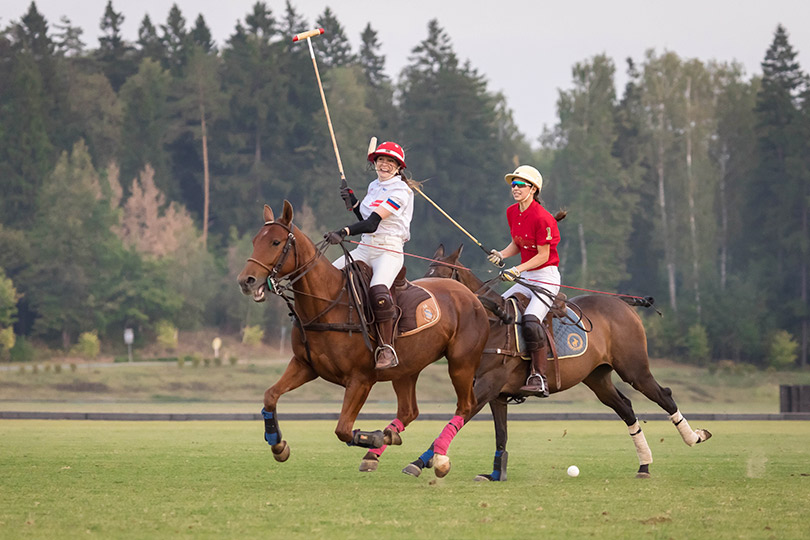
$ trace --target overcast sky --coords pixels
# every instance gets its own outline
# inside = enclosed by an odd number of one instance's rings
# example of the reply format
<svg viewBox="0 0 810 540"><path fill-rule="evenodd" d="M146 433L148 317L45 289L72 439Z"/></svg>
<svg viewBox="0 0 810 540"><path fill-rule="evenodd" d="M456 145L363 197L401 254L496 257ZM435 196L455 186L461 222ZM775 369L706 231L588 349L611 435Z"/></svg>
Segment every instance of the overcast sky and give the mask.
<svg viewBox="0 0 810 540"><path fill-rule="evenodd" d="M368 22L378 33L389 74L395 80L413 48L426 37L428 21L434 17L450 36L456 54L487 77L490 90L504 92L521 131L534 141L545 126L555 124L558 90L571 88L571 66L602 52L612 57L617 67L617 94L622 95L626 57L641 61L646 49L670 50L685 58L741 62L749 76L761 73L760 66L778 23L784 24L803 71L810 72L810 0L681 0L677 2L653 0L564 0L553 2L538 0L508 0L495 2L476 0L403 0L386 2L359 0L292 0L292 5L314 28L316 19L328 5L339 19L357 52L361 32ZM219 45L233 33L236 23L249 13L256 0L176 0L177 4L190 26L201 12ZM98 26L108 0L37 0L36 5L52 27L63 16L84 30L83 40L88 47L97 47ZM113 0L113 8L124 15L123 33L126 40L135 41L141 20L148 13L154 25L165 23L172 2L156 0ZM20 20L31 0L3 0L0 4L0 26L5 27L12 20ZM285 4L283 0L265 1L275 15L282 16Z"/></svg>

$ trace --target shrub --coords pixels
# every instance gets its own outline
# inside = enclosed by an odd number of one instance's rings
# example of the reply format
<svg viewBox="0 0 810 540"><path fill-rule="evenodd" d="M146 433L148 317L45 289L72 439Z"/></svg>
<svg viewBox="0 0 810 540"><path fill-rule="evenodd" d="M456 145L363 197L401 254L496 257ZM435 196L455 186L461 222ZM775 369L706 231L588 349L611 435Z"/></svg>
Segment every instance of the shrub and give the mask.
<svg viewBox="0 0 810 540"><path fill-rule="evenodd" d="M70 366L70 368L71 372L75 373L77 370L77 366L75 363L71 363Z"/></svg>
<svg viewBox="0 0 810 540"><path fill-rule="evenodd" d="M10 354L10 360L13 362L29 362L35 359L36 352L33 346L24 336L18 336L14 345L9 352Z"/></svg>
<svg viewBox="0 0 810 540"><path fill-rule="evenodd" d="M192 356L191 354L191 362L193 367L195 368L199 367L200 364L202 360L201 356L197 354L193 354Z"/></svg>
<svg viewBox="0 0 810 540"><path fill-rule="evenodd" d="M177 360L177 364L179 368L183 368L186 360L185 361L185 357L179 357Z"/></svg>
<svg viewBox="0 0 810 540"><path fill-rule="evenodd" d="M15 346L16 338L12 327L7 328L0 328L0 360L5 360L10 358L10 350Z"/></svg>
<svg viewBox="0 0 810 540"><path fill-rule="evenodd" d="M222 366L222 360L219 356L215 357L213 361L215 366L218 367Z"/></svg>
<svg viewBox="0 0 810 540"><path fill-rule="evenodd" d="M793 338L791 334L785 330L779 330L771 337L767 361L769 366L778 369L783 369L793 367L797 358L797 354L799 345Z"/></svg>
<svg viewBox="0 0 810 540"><path fill-rule="evenodd" d="M90 360L96 359L100 351L100 342L96 331L91 332L85 332L80 335L77 344L72 347L70 351L71 355L78 356Z"/></svg>
<svg viewBox="0 0 810 540"><path fill-rule="evenodd" d="M156 329L157 336L156 338L158 344L170 350L174 350L178 344L178 329L171 322L164 320L157 322Z"/></svg>
<svg viewBox="0 0 810 540"><path fill-rule="evenodd" d="M204 367L210 367L211 361L211 359L207 357L203 359Z"/></svg>
<svg viewBox="0 0 810 540"><path fill-rule="evenodd" d="M257 326L246 326L243 333L242 342L243 344L253 346L260 345L264 337L264 330Z"/></svg>
<svg viewBox="0 0 810 540"><path fill-rule="evenodd" d="M58 363L54 365L54 372L57 373L57 374L62 372L62 364Z"/></svg>
<svg viewBox="0 0 810 540"><path fill-rule="evenodd" d="M710 351L708 337L705 327L699 324L695 324L688 329L685 341L688 359L700 365L704 365L710 358Z"/></svg>
<svg viewBox="0 0 810 540"><path fill-rule="evenodd" d="M238 362L238 358L235 356L230 356L229 358L229 362L231 366L235 366Z"/></svg>

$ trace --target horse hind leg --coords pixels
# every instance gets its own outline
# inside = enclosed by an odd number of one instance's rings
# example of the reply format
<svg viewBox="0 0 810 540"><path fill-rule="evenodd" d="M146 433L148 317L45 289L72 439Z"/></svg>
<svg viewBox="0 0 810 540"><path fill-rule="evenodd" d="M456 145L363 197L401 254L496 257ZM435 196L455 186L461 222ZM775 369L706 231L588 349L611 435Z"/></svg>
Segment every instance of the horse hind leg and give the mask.
<svg viewBox="0 0 810 540"><path fill-rule="evenodd" d="M596 395L602 403L614 410L627 426L636 451L639 462L639 468L636 474L636 478L650 478L649 466L653 461L650 448L637 419L630 400L617 389L611 379L611 369L603 365L598 368L587 377L583 381Z"/></svg>
<svg viewBox="0 0 810 540"><path fill-rule="evenodd" d="M707 429L692 429L688 422L679 410L677 405L673 399L671 389L660 385L648 371L644 376L640 377L636 380L627 381L636 389L663 408L668 414L671 421L675 426L685 443L690 447L707 440L713 435Z"/></svg>
<svg viewBox="0 0 810 540"><path fill-rule="evenodd" d="M496 437L496 449L493 464L493 471L489 474L479 474L473 479L476 481L507 481L507 475L508 451L506 451L507 435L507 414L508 406L506 397L502 395L489 402L490 409L492 413Z"/></svg>

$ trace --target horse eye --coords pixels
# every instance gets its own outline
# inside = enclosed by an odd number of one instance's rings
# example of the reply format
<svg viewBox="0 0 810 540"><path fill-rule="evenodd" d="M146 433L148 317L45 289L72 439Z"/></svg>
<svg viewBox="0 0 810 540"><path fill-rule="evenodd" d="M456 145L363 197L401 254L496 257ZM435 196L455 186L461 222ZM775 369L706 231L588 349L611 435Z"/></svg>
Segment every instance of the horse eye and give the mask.
<svg viewBox="0 0 810 540"><path fill-rule="evenodd" d="M275 246L280 244L280 240L277 239L273 241L273 245Z"/></svg>

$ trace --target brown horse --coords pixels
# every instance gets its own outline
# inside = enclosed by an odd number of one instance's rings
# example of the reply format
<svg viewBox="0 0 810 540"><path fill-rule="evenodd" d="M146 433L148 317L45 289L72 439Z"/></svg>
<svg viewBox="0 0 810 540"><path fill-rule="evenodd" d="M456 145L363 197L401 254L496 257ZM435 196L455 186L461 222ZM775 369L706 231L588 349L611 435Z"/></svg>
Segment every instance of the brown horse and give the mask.
<svg viewBox="0 0 810 540"><path fill-rule="evenodd" d="M685 443L691 446L711 438L711 433L703 429L692 430L672 398L670 389L661 387L650 372L645 331L639 316L626 302L616 297L596 295L584 295L569 300L582 310L584 320L590 320L592 328L588 335L588 347L583 355L559 360L559 376L555 370L554 361L548 364L548 378L550 393L562 392L581 382L588 386L604 404L613 409L626 424L635 445L640 465L636 477L648 478L652 455L629 400L616 388L611 379L611 372L615 371L622 379L666 411L677 428ZM510 398L519 397L519 388L526 381L529 361L502 352L512 349L507 343L508 326L498 317L490 316L490 337L476 377L474 389L477 402L474 415L489 403L495 425L496 447L493 473L478 475L475 480L502 481L506 479L507 455L507 403ZM431 264L425 276L449 278L459 281L472 291L497 303L502 301L501 297L488 287L469 270L458 265L462 246L446 257L444 247L440 246L432 259L439 261ZM424 454L402 472L418 475L427 462Z"/></svg>
<svg viewBox="0 0 810 540"><path fill-rule="evenodd" d="M489 332L488 315L475 295L460 283L441 279L420 279L416 283L435 297L441 314L438 321L418 332L399 337L395 344L400 361L397 367L382 371L375 370L375 363L362 331L357 329L358 311L348 284L347 273L334 267L308 237L293 224L293 207L285 200L281 219L275 220L271 207L264 205L264 224L253 239L253 253L237 279L243 293L260 303L270 291L282 296L291 290L292 300L286 297L297 322L292 333L293 356L278 382L266 390L264 397L265 436L277 461L286 461L290 452L287 442L281 438L276 412L277 402L282 395L318 377L345 388L343 404L335 432L340 441L371 449L362 460L360 471L376 470L379 456L386 444L401 444L400 432L418 416L415 387L419 374L426 366L443 357L447 358L449 374L457 397L456 414L434 443L436 476L445 476L451 467L446 449L457 432L472 415L475 405L473 382ZM354 423L373 385L379 381L391 381L397 397L397 417L383 431L365 432L353 430Z"/></svg>

